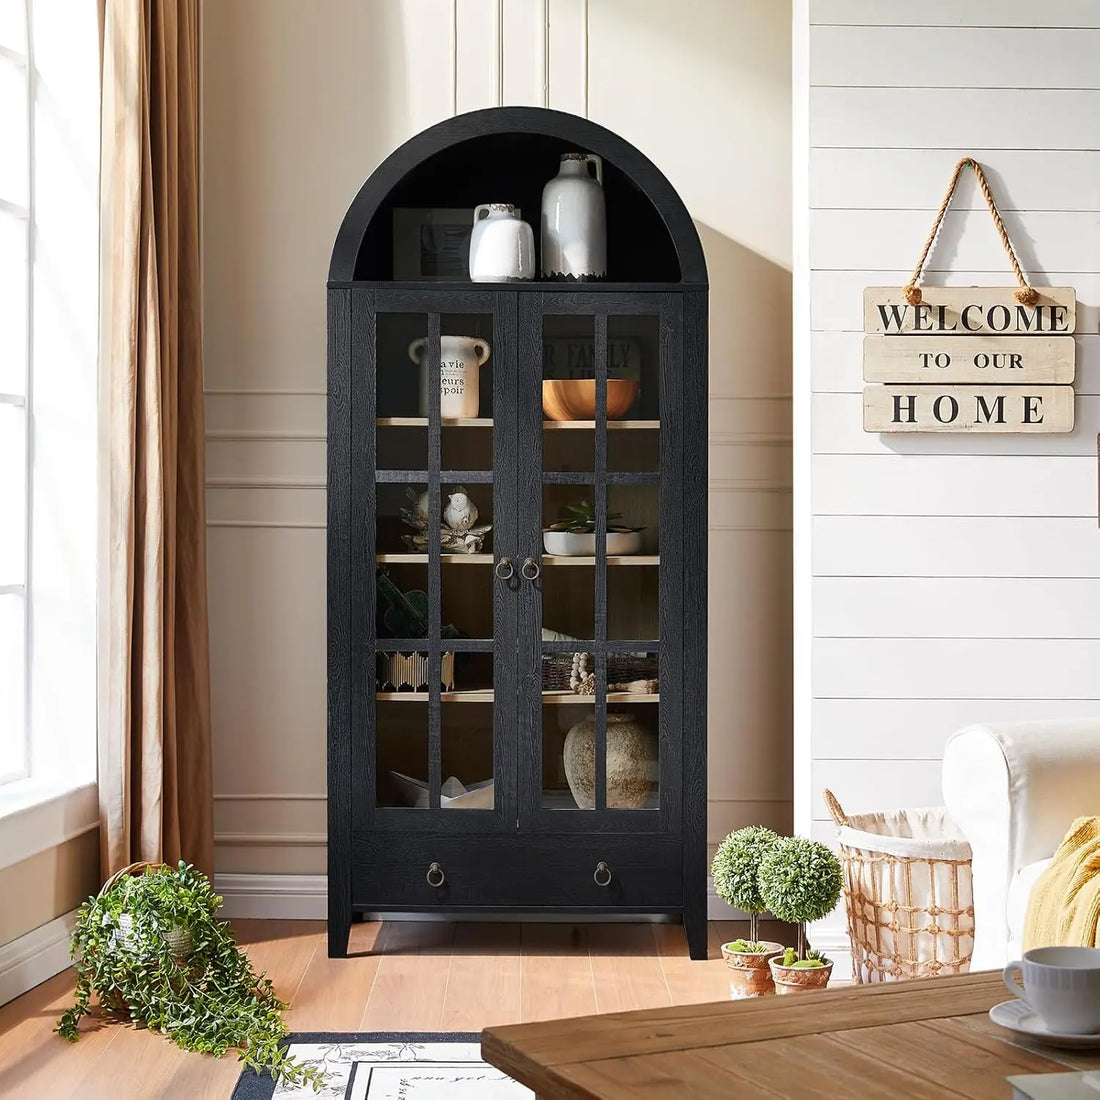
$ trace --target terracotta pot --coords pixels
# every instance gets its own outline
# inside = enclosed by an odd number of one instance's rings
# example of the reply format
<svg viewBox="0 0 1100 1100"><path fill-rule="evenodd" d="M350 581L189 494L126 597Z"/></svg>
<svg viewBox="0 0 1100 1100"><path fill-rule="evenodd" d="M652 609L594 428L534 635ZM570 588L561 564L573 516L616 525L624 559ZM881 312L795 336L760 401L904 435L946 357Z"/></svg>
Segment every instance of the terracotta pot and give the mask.
<svg viewBox="0 0 1100 1100"><path fill-rule="evenodd" d="M786 994L809 990L825 989L830 979L833 965L831 961L822 967L800 968L783 966L772 959L769 964L776 994Z"/></svg>
<svg viewBox="0 0 1100 1100"><path fill-rule="evenodd" d="M765 951L749 953L732 951L729 943L720 946L728 969L731 999L743 999L767 995L775 992L769 964L770 960L782 954L783 948L781 944L770 941L759 941L765 946Z"/></svg>

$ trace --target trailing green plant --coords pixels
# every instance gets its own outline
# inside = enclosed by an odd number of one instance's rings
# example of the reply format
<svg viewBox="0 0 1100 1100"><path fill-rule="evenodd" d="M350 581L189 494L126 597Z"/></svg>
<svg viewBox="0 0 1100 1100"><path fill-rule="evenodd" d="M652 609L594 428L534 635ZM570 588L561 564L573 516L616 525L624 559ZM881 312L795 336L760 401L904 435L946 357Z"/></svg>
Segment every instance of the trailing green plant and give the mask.
<svg viewBox="0 0 1100 1100"><path fill-rule="evenodd" d="M580 499L564 506L559 513L562 519L550 525L550 530L574 533L594 533L596 528L596 519L594 501L587 499ZM621 513L610 511L607 515L607 531L615 533L635 532L638 528L616 524L612 522L621 518Z"/></svg>
<svg viewBox="0 0 1100 1100"><path fill-rule="evenodd" d="M716 894L728 903L750 914L750 939L759 940L758 917L767 907L760 894L758 876L762 858L780 839L779 835L764 826L753 825L731 832L719 845L711 864L711 872Z"/></svg>
<svg viewBox="0 0 1100 1100"><path fill-rule="evenodd" d="M291 1058L282 1042L289 1033L279 1013L286 1007L264 974L256 975L246 955L238 948L228 923L215 918L223 899L215 894L206 875L181 861L177 867L154 867L141 874L127 875L80 906L70 946L77 974L75 1004L63 1014L55 1030L68 1040L77 1041L80 1018L90 1013L92 992L106 1010L167 1036L182 1049L220 1056L235 1047L246 1066L289 1084L308 1085L319 1091L326 1080L319 1069ZM178 930L190 935L190 953L183 959L172 954L172 934Z"/></svg>
<svg viewBox="0 0 1100 1100"><path fill-rule="evenodd" d="M798 925L798 949L801 956L805 946L805 924L822 918L832 911L840 897L843 885L842 867L834 853L823 843L800 837L785 837L765 852L760 863L758 878L760 895L768 910L779 920Z"/></svg>

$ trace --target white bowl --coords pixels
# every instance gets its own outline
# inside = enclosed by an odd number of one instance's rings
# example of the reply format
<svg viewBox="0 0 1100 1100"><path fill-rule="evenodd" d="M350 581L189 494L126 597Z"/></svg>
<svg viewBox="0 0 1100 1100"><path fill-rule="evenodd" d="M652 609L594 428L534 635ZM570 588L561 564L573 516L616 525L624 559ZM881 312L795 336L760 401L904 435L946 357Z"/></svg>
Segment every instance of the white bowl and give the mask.
<svg viewBox="0 0 1100 1100"><path fill-rule="evenodd" d="M595 533L544 530L543 534L545 553L554 556L594 556L596 552ZM628 532L607 532L607 555L612 556L636 554L642 549L642 531L630 531Z"/></svg>

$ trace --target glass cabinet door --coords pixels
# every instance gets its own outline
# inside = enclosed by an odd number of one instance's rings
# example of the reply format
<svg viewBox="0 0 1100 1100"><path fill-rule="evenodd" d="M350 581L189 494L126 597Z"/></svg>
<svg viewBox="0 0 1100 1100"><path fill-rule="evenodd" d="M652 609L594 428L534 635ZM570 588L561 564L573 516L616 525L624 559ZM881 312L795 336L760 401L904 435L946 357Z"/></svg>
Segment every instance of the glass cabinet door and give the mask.
<svg viewBox="0 0 1100 1100"><path fill-rule="evenodd" d="M514 421L503 411L514 407L512 299L491 293L394 292L376 291L373 332L363 334L375 371L374 404L362 434L352 444L371 467L356 483L374 485L374 508L364 510L365 589L373 589L366 627L373 664L365 673L373 677L364 728L367 815L376 826L477 831L514 825L514 752L505 719L514 690L515 603L499 597L519 580L501 549L514 541Z"/></svg>
<svg viewBox="0 0 1100 1100"><path fill-rule="evenodd" d="M523 589L521 628L526 691L523 705L527 735L521 762L521 812L540 829L592 829L594 814L625 830L666 829L678 814L679 730L681 719L677 669L684 626L676 623L680 575L679 401L672 394L678 384L680 305L676 295L591 293L525 295L520 305L521 437L531 444L518 475Z"/></svg>

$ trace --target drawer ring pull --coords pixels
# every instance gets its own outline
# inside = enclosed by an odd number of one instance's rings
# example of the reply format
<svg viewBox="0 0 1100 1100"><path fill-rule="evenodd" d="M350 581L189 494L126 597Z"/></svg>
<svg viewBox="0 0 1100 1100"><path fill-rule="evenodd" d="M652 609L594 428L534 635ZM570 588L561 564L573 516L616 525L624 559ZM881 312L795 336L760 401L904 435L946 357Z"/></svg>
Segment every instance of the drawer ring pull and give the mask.
<svg viewBox="0 0 1100 1100"><path fill-rule="evenodd" d="M524 578L529 581L534 581L541 575L541 565L529 556L524 562L521 568L521 573Z"/></svg>
<svg viewBox="0 0 1100 1100"><path fill-rule="evenodd" d="M445 881L445 874L440 864L433 861L429 867L426 876L427 883L435 889L443 885Z"/></svg>
<svg viewBox="0 0 1100 1100"><path fill-rule="evenodd" d="M607 863L601 861L597 866L593 875L593 880L597 886L604 887L609 886L612 880L612 873L610 868Z"/></svg>
<svg viewBox="0 0 1100 1100"><path fill-rule="evenodd" d="M513 576L515 571L512 563L509 558L505 557L498 561L495 567L495 573L498 579L507 580Z"/></svg>

